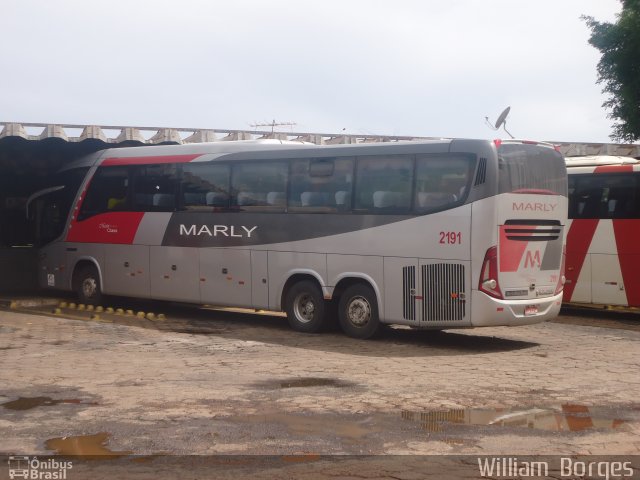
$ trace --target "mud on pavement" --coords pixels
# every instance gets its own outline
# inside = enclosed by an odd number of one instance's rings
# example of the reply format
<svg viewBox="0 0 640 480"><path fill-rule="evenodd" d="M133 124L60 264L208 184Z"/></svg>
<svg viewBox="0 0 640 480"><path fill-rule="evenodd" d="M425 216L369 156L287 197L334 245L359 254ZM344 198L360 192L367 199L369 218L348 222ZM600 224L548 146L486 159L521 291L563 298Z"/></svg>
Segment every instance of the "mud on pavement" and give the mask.
<svg viewBox="0 0 640 480"><path fill-rule="evenodd" d="M0 388L0 452L9 455L81 455L153 463L167 455L221 455L227 460L255 454L303 459L320 462L333 455L399 455L418 463L421 455L638 455L640 451L640 407L637 346L640 334L635 328L603 328L590 321L577 322L575 315L556 322L524 327L442 332L418 332L405 329L388 329L380 339L359 342L335 332L311 336L290 331L283 316L162 305L166 318L148 317L149 305L135 305L130 314L74 310L56 305L8 305L0 310L0 358L2 365ZM425 468L416 464L416 474Z"/></svg>

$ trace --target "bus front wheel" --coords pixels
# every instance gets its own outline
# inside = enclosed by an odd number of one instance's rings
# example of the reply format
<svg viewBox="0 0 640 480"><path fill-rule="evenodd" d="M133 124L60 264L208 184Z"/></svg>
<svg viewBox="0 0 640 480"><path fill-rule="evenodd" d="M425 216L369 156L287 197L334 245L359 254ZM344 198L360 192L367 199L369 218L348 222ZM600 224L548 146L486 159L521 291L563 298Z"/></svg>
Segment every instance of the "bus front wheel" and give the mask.
<svg viewBox="0 0 640 480"><path fill-rule="evenodd" d="M339 319L342 330L349 336L354 338L365 339L373 337L378 331L380 326L379 319L376 295L370 286L362 284L356 284L351 286L341 295L339 307Z"/></svg>
<svg viewBox="0 0 640 480"><path fill-rule="evenodd" d="M323 328L324 324L325 301L321 290L317 284L311 281L305 280L297 283L292 286L287 293L285 303L287 316L290 326L295 330L307 333L314 333L318 332Z"/></svg>
<svg viewBox="0 0 640 480"><path fill-rule="evenodd" d="M84 265L77 270L75 277L76 292L81 303L92 305L98 305L102 299L101 285L99 275L96 267L92 265Z"/></svg>

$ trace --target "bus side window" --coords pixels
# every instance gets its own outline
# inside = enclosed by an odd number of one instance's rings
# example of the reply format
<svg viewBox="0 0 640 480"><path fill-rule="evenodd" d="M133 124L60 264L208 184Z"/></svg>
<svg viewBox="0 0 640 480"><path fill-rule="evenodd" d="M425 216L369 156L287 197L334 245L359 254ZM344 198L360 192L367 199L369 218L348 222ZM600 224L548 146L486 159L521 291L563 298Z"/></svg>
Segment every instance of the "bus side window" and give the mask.
<svg viewBox="0 0 640 480"><path fill-rule="evenodd" d="M89 184L87 193L84 199L77 219L80 221L95 215L111 211L124 211L129 209L129 167L123 166L115 166L111 167L99 167Z"/></svg>
<svg viewBox="0 0 640 480"><path fill-rule="evenodd" d="M358 157L356 179L355 210L364 211L371 213L408 214L411 206L411 196L413 173L413 157L409 155L387 155L374 157Z"/></svg>
<svg viewBox="0 0 640 480"><path fill-rule="evenodd" d="M284 212L286 208L284 199L287 185L288 171L288 163L278 161L276 162L242 163L233 165L232 169L231 208L239 211L258 212Z"/></svg>
<svg viewBox="0 0 640 480"><path fill-rule="evenodd" d="M288 204L290 212L319 213L327 213L350 210L352 192L354 159L350 157L344 158L319 158L294 160L291 165L291 178Z"/></svg>
<svg viewBox="0 0 640 480"><path fill-rule="evenodd" d="M187 164L182 166L182 209L190 211L217 211L229 209L229 194L230 166L223 164L203 163L201 164Z"/></svg>
<svg viewBox="0 0 640 480"><path fill-rule="evenodd" d="M637 218L636 204L637 182L637 176L629 175L611 177L609 181L610 186L606 200L606 211L604 217L609 218L624 219Z"/></svg>
<svg viewBox="0 0 640 480"><path fill-rule="evenodd" d="M177 178L177 170L175 165L171 164L160 164L158 165L139 165L133 167L133 187L134 191L133 202L135 211L151 211L170 212L175 210L176 206L176 194L178 185Z"/></svg>
<svg viewBox="0 0 640 480"><path fill-rule="evenodd" d="M608 195L607 179L607 175L597 174L599 175L581 175L577 177L573 184L573 193L570 194L569 201L569 218L584 219L590 219L599 218L605 211L609 207L606 200Z"/></svg>
<svg viewBox="0 0 640 480"><path fill-rule="evenodd" d="M451 208L462 204L468 193L470 180L473 172L474 162L472 157L456 155L426 155L417 157L416 173L415 208L418 213L423 213Z"/></svg>

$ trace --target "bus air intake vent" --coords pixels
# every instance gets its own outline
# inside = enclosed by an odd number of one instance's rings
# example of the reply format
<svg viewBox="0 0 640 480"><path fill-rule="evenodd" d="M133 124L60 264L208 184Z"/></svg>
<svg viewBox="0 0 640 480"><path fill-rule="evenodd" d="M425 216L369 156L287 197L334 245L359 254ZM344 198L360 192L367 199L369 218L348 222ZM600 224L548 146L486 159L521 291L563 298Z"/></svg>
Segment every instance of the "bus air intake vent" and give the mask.
<svg viewBox="0 0 640 480"><path fill-rule="evenodd" d="M504 230L507 239L517 241L548 241L557 240L562 234L562 227L559 221L555 220L506 220Z"/></svg>
<svg viewBox="0 0 640 480"><path fill-rule="evenodd" d="M403 318L407 320L415 320L415 300L416 266L409 266L407 267L403 267Z"/></svg>
<svg viewBox="0 0 640 480"><path fill-rule="evenodd" d="M449 264L441 263L422 266L423 321L427 322L450 321L460 321L464 319L466 303L465 298L466 294L465 283L465 267L461 264Z"/></svg>
<svg viewBox="0 0 640 480"><path fill-rule="evenodd" d="M484 183L486 178L486 167L487 159L485 158L480 158L479 160L478 167L474 184L475 187Z"/></svg>

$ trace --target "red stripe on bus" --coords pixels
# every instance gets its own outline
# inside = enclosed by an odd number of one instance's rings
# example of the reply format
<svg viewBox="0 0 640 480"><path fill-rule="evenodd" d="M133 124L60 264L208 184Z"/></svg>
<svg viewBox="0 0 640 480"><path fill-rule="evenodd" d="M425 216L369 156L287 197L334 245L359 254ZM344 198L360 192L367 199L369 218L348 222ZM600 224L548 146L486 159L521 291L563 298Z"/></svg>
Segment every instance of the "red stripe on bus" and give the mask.
<svg viewBox="0 0 640 480"><path fill-rule="evenodd" d="M101 164L101 166L130 165L166 164L173 163L186 163L191 161L198 157L202 156L202 154L191 154L187 155L174 155L152 156L129 157L113 158L106 158Z"/></svg>
<svg viewBox="0 0 640 480"><path fill-rule="evenodd" d="M132 244L143 216L145 212L110 212L99 214L82 221L74 221L68 232L66 241L71 242L96 243L123 244Z"/></svg>
<svg viewBox="0 0 640 480"><path fill-rule="evenodd" d="M506 229L512 230L531 229L531 226L501 225L500 230L499 257L499 268L500 272L516 272L519 266L525 251L529 243L528 241L518 240L509 240L506 235ZM524 238L532 236L530 233L518 233L517 237Z"/></svg>
<svg viewBox="0 0 640 480"><path fill-rule="evenodd" d="M567 236L566 259L566 282L564 288L564 294L563 299L567 302L571 301L572 296L587 254L597 227L599 219L584 219L582 220L573 220Z"/></svg>
<svg viewBox="0 0 640 480"><path fill-rule="evenodd" d="M597 166L594 171L594 173L616 173L629 172L633 172L633 165L605 165L601 166Z"/></svg>
<svg viewBox="0 0 640 480"><path fill-rule="evenodd" d="M632 219L623 219L619 220L612 220L619 261L625 289L628 305L636 307L640 305L640 263L640 248L638 245L638 237L640 233L640 220Z"/></svg>

